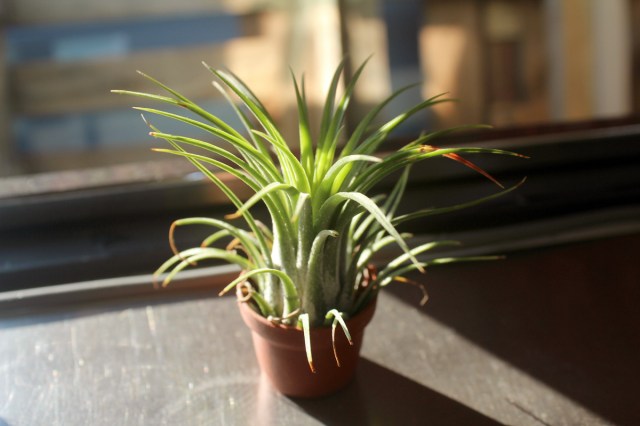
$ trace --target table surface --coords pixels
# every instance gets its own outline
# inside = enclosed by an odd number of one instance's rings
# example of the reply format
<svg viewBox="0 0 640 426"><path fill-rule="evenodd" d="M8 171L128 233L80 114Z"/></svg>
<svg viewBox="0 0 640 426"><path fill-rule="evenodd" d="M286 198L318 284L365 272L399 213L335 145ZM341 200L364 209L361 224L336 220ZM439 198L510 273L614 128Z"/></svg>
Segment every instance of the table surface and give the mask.
<svg viewBox="0 0 640 426"><path fill-rule="evenodd" d="M515 254L504 261L450 266L428 271L425 278L431 301L419 308L420 292L411 286L396 285L381 293L376 314L367 330L357 377L353 383L332 397L315 400L298 400L278 395L262 377L255 361L248 330L243 325L232 297L217 298L200 292L167 298L116 299L48 309L35 314L5 315L0 320L0 425L271 425L343 424L400 425L480 425L484 424L543 425L640 424L640 407L637 402L640 352L640 264L640 235Z"/></svg>

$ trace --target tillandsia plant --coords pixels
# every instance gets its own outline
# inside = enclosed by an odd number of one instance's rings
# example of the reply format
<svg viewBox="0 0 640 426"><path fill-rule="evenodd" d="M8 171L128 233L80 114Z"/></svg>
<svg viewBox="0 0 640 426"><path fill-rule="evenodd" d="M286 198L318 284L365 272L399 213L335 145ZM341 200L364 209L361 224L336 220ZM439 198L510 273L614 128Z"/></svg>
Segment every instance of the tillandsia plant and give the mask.
<svg viewBox="0 0 640 426"><path fill-rule="evenodd" d="M154 150L184 157L219 187L238 210L223 220L205 217L179 219L170 228L170 242L175 255L164 263L155 274L164 276L163 285L167 285L179 271L203 259L220 259L239 266L242 271L239 277L228 284L220 294L236 289L240 298L251 302L259 313L272 321L300 327L304 331L307 356L312 370L310 327L332 326L334 331L339 324L350 341L345 320L354 315L374 297L379 289L394 281L408 281L404 275L415 270L423 271L431 265L467 260L489 259L494 257L439 258L420 261L417 256L438 246L456 244L451 241L437 241L411 248L407 242L411 235L399 233L397 226L406 221L472 206L512 191L519 184L490 196L457 205L396 215L396 211L408 181L410 167L417 162L439 157L446 157L473 169L497 183L496 179L461 156L467 154L519 154L488 148L441 148L431 145L431 141L458 128L424 134L384 157L375 155L390 133L413 115L433 105L447 101L442 95L425 100L377 127L370 128L386 105L415 84L399 90L371 110L348 135L344 133L345 116L354 92L354 87L366 64L360 66L338 95L344 67L344 60L336 69L328 90L317 134L311 130L303 76L300 81L291 73L297 102L299 130L299 156L294 153L263 104L240 78L229 72L205 66L215 77L214 87L226 98L244 127L243 131L238 130L174 90L140 72L166 92L165 96L120 90L114 92L142 97L188 110L194 117L152 108L136 108L144 113L167 117L206 131L217 139L216 143L162 132L149 123L151 136L167 141L171 148ZM196 224L210 226L216 230L199 247L178 251L172 235L177 227ZM211 166L234 176L255 192L245 203L211 170ZM375 254L389 244L397 244L403 253L373 274L368 268ZM373 197L369 194L379 182L395 172L402 174L389 194ZM268 227L254 218L250 208L260 202L265 203L272 223ZM230 223L242 217L247 229ZM194 152L193 148L206 151L212 155Z"/></svg>

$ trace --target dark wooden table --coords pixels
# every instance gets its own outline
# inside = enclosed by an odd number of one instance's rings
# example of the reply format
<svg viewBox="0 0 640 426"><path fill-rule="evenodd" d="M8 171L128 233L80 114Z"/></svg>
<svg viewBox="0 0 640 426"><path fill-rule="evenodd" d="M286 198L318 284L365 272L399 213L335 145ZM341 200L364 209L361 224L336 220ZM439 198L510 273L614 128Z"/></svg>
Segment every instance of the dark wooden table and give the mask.
<svg viewBox="0 0 640 426"><path fill-rule="evenodd" d="M514 254L499 262L447 266L429 271L425 278L431 299L423 309L417 305L421 294L411 286L398 285L382 292L375 317L367 332L357 379L348 388L329 398L310 401L292 399L276 394L261 377L253 355L248 331L242 325L233 298L213 298L213 290L187 283L181 292L140 292L134 297L124 299L125 289L143 285L140 278L82 284L38 294L26 292L11 301L5 296L0 327L0 425L269 425L338 424L361 425L561 425L640 424L638 393L640 378L640 235L634 235Z"/></svg>

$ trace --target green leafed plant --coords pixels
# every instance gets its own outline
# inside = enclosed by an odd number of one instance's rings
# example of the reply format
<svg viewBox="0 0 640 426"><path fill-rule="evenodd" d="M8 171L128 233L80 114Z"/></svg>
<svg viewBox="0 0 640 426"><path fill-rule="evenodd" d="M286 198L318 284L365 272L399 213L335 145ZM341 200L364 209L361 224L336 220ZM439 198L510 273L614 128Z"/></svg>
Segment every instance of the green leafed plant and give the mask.
<svg viewBox="0 0 640 426"><path fill-rule="evenodd" d="M312 366L308 335L310 327L339 326L350 336L344 320L354 315L374 297L379 289L395 281L407 282L405 274L434 265L456 261L489 259L495 257L443 258L421 261L417 256L436 247L455 243L450 241L433 242L411 247L407 241L410 235L400 233L396 227L404 221L468 207L510 192L519 185L464 204L418 211L398 216L396 211L408 181L410 167L415 163L443 156L475 170L497 183L492 177L462 156L468 154L517 154L496 149L478 148L439 148L430 144L433 139L454 129L425 134L383 157L375 155L391 132L416 113L446 100L442 95L425 100L379 126L371 128L385 106L410 86L400 90L371 110L349 135L343 132L346 113L365 62L356 71L339 96L338 90L343 72L344 62L337 68L328 91L317 136L310 127L304 81L292 77L297 103L299 131L297 156L264 106L251 90L234 74L204 65L215 77L214 87L226 97L245 129L237 130L174 90L143 74L167 94L161 95L119 90L113 92L141 97L189 110L189 116L152 108L137 108L144 113L166 117L204 130L216 138L216 143L162 132L150 124L152 137L167 141L171 148L155 150L186 158L225 193L237 210L223 220L201 217L176 220L170 229L170 241L175 254L156 271L157 276L164 276L163 285L167 285L179 271L203 259L220 259L240 266L242 273L222 290L221 295L236 288L241 299L252 302L257 311L272 321L301 327L307 338L307 355ZM216 230L199 247L178 251L173 241L175 227L195 224L208 225ZM368 268L376 253L390 244L396 244L403 253L374 273ZM218 176L217 170L231 174L255 192L243 203ZM370 193L382 179L400 170L401 176L389 194L373 198ZM270 213L271 225L267 226L254 219L250 208L263 202ZM242 218L244 226L234 224Z"/></svg>

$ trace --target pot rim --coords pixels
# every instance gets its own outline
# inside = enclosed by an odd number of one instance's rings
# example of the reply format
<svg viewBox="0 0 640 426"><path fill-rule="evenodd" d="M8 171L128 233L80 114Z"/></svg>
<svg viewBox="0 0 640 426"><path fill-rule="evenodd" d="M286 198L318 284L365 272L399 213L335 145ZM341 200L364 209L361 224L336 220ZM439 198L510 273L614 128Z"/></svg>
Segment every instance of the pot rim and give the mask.
<svg viewBox="0 0 640 426"><path fill-rule="evenodd" d="M278 324L273 323L263 316L250 306L250 302L238 301L240 312L245 322L249 328L264 336L280 332L287 334L296 334L303 335L303 329L297 326ZM374 314L377 303L377 296L371 299L367 305L354 316L344 320L351 334L361 332L371 320ZM332 332L332 326L324 326L310 327L310 334L312 338L325 336L330 337Z"/></svg>

